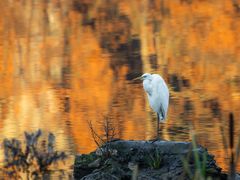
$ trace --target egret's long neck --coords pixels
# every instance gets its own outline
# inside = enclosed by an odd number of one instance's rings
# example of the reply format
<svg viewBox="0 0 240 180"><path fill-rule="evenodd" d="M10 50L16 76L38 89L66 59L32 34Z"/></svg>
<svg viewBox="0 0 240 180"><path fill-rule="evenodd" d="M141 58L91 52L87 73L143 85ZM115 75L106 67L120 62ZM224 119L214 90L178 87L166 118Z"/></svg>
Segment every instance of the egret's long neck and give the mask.
<svg viewBox="0 0 240 180"><path fill-rule="evenodd" d="M151 96L152 92L152 88L151 81L147 79L143 81L143 85L144 89L148 94L149 95Z"/></svg>

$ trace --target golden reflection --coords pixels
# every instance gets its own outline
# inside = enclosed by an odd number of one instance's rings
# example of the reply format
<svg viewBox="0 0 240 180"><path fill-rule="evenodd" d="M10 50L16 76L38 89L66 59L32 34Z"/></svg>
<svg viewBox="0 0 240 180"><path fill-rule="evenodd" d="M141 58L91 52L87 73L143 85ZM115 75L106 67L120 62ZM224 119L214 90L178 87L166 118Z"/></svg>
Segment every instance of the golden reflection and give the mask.
<svg viewBox="0 0 240 180"><path fill-rule="evenodd" d="M166 140L188 141L191 127L196 131L198 142L208 148L210 152L214 154L220 166L227 170L228 166L227 158L224 149L221 127L223 127L225 137L228 137L228 112L234 112L237 116L240 111L239 101L240 43L239 37L240 25L238 14L231 1L221 0L217 3L210 1L195 1L139 0L107 1L103 0L87 1L66 0L40 1L20 0L22 1L0 1L0 9L2 13L0 20L0 124L1 134L0 139L14 137L22 137L23 131L30 131L40 128L46 131L52 131L57 137L57 148L73 153L84 153L92 151L96 147L90 133L87 121L91 120L97 131L101 134L101 124L104 120L104 116L109 116L113 121L120 138L127 139L152 139L156 126L156 118L150 109L143 92L142 85L131 82L129 77L135 73L151 72L161 74L169 85L171 97L167 123L161 125L162 130L161 135ZM236 121L235 130L236 142L240 129L239 122Z"/></svg>

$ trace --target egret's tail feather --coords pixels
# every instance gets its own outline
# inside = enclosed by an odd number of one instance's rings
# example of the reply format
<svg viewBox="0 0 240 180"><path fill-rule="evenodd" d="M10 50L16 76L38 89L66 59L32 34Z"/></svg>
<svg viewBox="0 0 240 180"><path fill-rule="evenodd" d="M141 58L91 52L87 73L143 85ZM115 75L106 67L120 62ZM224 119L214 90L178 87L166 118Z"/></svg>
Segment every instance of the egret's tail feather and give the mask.
<svg viewBox="0 0 240 180"><path fill-rule="evenodd" d="M164 109L162 105L160 107L160 111L158 114L157 112L158 118L160 121L161 122L165 122L166 120L166 114Z"/></svg>
<svg viewBox="0 0 240 180"><path fill-rule="evenodd" d="M158 118L160 121L161 122L166 122L166 116L162 116L161 114L157 113Z"/></svg>

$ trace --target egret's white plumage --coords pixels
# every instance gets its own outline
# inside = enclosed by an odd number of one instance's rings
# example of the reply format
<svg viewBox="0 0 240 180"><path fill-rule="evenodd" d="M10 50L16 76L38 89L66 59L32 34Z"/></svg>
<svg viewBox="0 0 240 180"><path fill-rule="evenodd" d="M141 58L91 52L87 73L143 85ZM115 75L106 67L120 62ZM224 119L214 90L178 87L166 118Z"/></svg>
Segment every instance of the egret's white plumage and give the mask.
<svg viewBox="0 0 240 180"><path fill-rule="evenodd" d="M146 73L142 75L141 78L143 81L143 86L145 91L146 91L151 108L157 113L158 119L158 132L159 130L159 121L163 121L166 120L167 113L169 102L169 91L167 86L164 80L161 76L157 74L152 74Z"/></svg>

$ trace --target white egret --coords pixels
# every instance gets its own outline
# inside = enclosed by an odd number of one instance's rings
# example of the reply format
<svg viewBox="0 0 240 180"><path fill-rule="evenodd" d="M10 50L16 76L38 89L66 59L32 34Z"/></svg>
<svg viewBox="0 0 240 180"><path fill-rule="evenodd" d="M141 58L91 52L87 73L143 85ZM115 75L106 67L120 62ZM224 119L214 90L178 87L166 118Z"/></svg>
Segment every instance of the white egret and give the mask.
<svg viewBox="0 0 240 180"><path fill-rule="evenodd" d="M161 76L157 74L152 74L146 73L141 76L142 77L136 78L143 80L143 85L144 89L147 94L148 99L151 107L157 114L157 136L159 139L159 125L160 121L164 123L166 119L169 102L169 91L167 86L164 80Z"/></svg>

